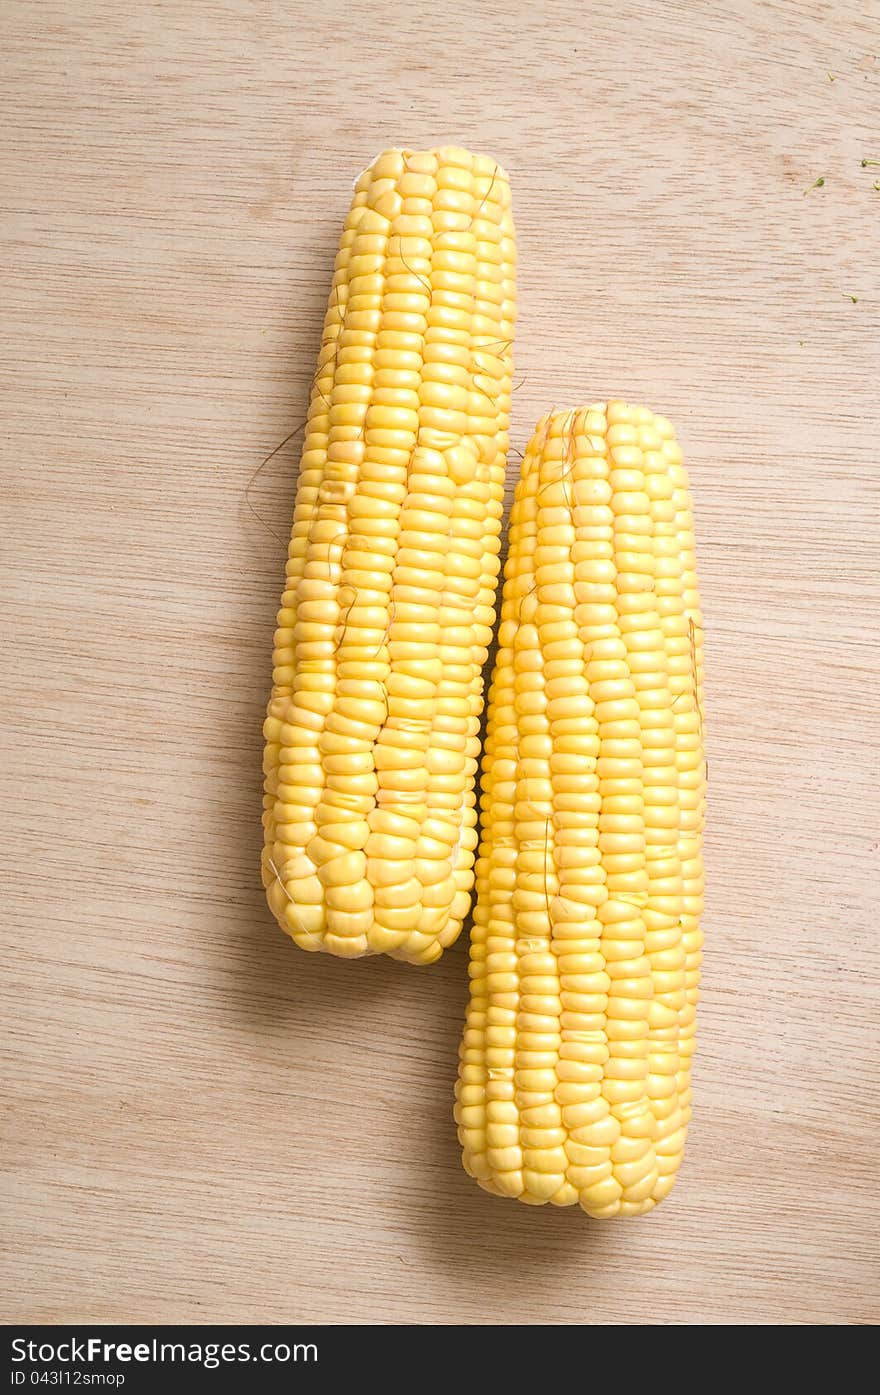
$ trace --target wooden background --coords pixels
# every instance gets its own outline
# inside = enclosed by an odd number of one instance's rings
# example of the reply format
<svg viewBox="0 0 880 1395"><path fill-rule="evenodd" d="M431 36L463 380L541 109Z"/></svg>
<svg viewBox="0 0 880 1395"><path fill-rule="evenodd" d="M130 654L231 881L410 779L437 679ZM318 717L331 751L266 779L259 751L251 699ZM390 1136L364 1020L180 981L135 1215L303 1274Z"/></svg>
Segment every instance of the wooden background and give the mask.
<svg viewBox="0 0 880 1395"><path fill-rule="evenodd" d="M878 631L880 359L880 166L880 76L878 0L500 4L192 0L122 7L114 0L5 0L0 18L3 241L2 807L4 1064L2 1313L7 1319L390 1322L876 1322L880 1317L878 1142ZM454 140L491 152L511 171L522 264L514 441L521 448L541 411L615 393L646 401L677 422L695 483L707 628L710 741L707 943L694 1127L679 1188L647 1221L595 1225L576 1211L535 1210L485 1196L461 1171L449 1113L467 971L464 942L428 972L388 962L342 963L297 952L270 921L258 880L261 726L284 548L249 512L245 489L258 463L302 419L337 237L355 175L382 146ZM256 479L249 498L276 534L289 526L297 446L293 441Z"/></svg>

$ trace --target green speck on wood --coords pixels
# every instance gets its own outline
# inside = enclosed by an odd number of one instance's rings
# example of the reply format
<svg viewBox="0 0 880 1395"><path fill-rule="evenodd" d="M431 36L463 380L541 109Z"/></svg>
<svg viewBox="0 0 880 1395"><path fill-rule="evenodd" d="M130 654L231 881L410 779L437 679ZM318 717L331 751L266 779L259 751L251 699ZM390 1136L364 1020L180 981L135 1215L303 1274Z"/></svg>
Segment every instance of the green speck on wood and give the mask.
<svg viewBox="0 0 880 1395"><path fill-rule="evenodd" d="M804 190L804 196L814 189L823 187L825 183L825 177L821 176L814 181L814 183Z"/></svg>
<svg viewBox="0 0 880 1395"><path fill-rule="evenodd" d="M846 293L846 297L854 304L858 304L858 297L852 294Z"/></svg>
<svg viewBox="0 0 880 1395"><path fill-rule="evenodd" d="M880 160L866 158L862 158L861 163L861 168L866 168L876 166L880 166Z"/></svg>

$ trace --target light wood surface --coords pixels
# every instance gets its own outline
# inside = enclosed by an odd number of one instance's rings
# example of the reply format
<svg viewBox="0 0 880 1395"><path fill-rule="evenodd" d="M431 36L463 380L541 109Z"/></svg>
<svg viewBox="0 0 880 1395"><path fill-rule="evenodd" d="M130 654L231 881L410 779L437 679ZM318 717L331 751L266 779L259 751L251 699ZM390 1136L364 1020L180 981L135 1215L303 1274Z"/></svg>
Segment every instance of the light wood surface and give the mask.
<svg viewBox="0 0 880 1395"><path fill-rule="evenodd" d="M880 77L878 1L498 4L291 3L5 0L0 17L3 212L2 869L4 1063L2 1312L6 1319L390 1322L876 1322L880 1316L878 1145L878 452L880 167ZM493 153L512 173L521 262L514 442L521 448L541 411L614 393L648 402L677 423L696 490L706 622L710 748L707 943L692 1135L679 1187L650 1219L612 1225L487 1197L460 1171L450 1095L466 989L465 941L427 972L384 961L347 963L297 952L271 922L258 880L261 726L284 548L250 513L245 490L256 465L302 419L338 233L356 174L382 146L449 140ZM275 534L289 527L297 441L260 473L248 497Z"/></svg>

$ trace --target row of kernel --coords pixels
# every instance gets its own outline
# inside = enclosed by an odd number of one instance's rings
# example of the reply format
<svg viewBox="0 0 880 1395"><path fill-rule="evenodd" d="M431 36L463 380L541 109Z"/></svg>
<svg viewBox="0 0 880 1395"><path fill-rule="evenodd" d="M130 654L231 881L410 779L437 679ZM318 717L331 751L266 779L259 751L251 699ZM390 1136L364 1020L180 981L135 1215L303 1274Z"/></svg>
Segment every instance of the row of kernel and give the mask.
<svg viewBox="0 0 880 1395"><path fill-rule="evenodd" d="M650 502L654 564L654 594L666 661L666 690L662 755L655 751L655 760L663 762L663 782L671 784L672 794L666 807L666 823L649 854L649 899L646 911L646 950L651 961L655 992L650 1016L648 1098L655 1125L654 1144L658 1175L650 1194L654 1202L661 1200L670 1190L677 1167L675 1143L681 1124L678 1083L679 1075L679 1015L684 999L684 951L681 926L681 871L678 850L680 815L675 743L676 702L669 685L669 663L675 656L681 633L681 581L675 537L675 508L661 425L649 414L640 423L640 443L644 453L646 487Z"/></svg>
<svg viewBox="0 0 880 1395"><path fill-rule="evenodd" d="M519 1114L514 1096L516 1063L516 1018L518 1006L514 896L516 877L513 826L516 797L515 777L518 745L514 684L513 645L517 624L516 568L523 544L524 529L534 534L527 521L525 496L529 488L528 472L524 470L515 498L510 521L510 549L503 596L500 644L492 685L484 769L486 774L484 844L486 850L484 892L488 907L482 975L485 1020L482 1031L486 1165L491 1188L517 1196L523 1191L522 1158L519 1136ZM482 918L482 909L478 901L477 913Z"/></svg>
<svg viewBox="0 0 880 1395"><path fill-rule="evenodd" d="M460 362L461 345L449 344L449 328L433 308L442 302L443 288L435 278L454 278L455 272L437 261L434 242L435 199L444 182L443 170L412 170L406 164L399 185L403 203L395 227L399 254L410 277L408 307L413 329L424 334L421 362L412 384L417 446L411 464L401 543L405 544L394 570L393 597L409 609L402 620L393 619L391 653L395 682L402 677L408 686L390 700L386 732L389 763L414 772L406 778L390 772L381 789L396 836L393 848L385 837L385 849L420 872L389 888L388 899L395 899L390 920L399 919L408 952L438 954L443 946L434 938L447 924L456 889L451 869L452 850L461 836L462 803L460 797L451 827L437 826L431 787L442 777L431 745L443 665L440 649L443 634L440 616L446 567L456 534L453 518L456 492L441 453L433 448L424 428L440 430L448 412L466 405L466 382ZM437 627L430 649L418 628L419 618ZM413 820L407 801L418 798L427 819ZM439 838L424 833L425 820L433 817ZM476 272L472 256L463 273L471 283ZM467 713L459 713L451 725L461 733ZM405 747L418 754L418 777ZM463 171L462 183L473 182L469 172ZM451 766L460 764L453 752Z"/></svg>
<svg viewBox="0 0 880 1395"><path fill-rule="evenodd" d="M535 620L540 609L537 578L535 589L521 597L520 618L513 649L515 719L518 737L514 830L517 852L514 898L516 959L519 994L515 1024L516 1057L515 1100L519 1117L523 1188L528 1199L549 1200L565 1185L561 1121L553 1093L558 1054L561 1006L556 965L550 950L550 901L558 888L554 861L552 790L548 753L549 732L540 635ZM540 545L541 522L536 493L529 501L534 517L535 557ZM535 480L540 488L540 466Z"/></svg>
<svg viewBox="0 0 880 1395"><path fill-rule="evenodd" d="M604 1182L611 1169L607 1122L610 1109L599 1093L608 1054L605 1030L608 980L601 948L597 908L605 899L604 878L598 851L598 726L585 672L585 653L577 618L579 585L576 581L576 558L582 562L574 509L576 497L583 497L581 486L592 477L583 452L583 413L556 417L543 447L547 465L541 487L541 531L535 562L539 588L542 652L544 656L552 740L552 787L559 888L552 904L552 949L560 977L560 1040L554 1097L563 1131L560 1161L565 1158L565 1184L551 1200L578 1200L589 1209L605 1205Z"/></svg>
<svg viewBox="0 0 880 1395"><path fill-rule="evenodd" d="M516 1029L519 995L516 955L516 912L514 901L516 882L514 823L518 740L515 703L514 651L516 624L516 599L510 577L530 526L524 515L524 486L519 489L511 516L510 551L501 620L507 622L493 684L493 708L491 716L496 744L492 778L492 818L494 843L489 877L491 909L486 958L487 1010L485 1049L487 1069L487 1156L496 1188L506 1194L519 1195L523 1189L519 1112L514 1094L517 1057Z"/></svg>
<svg viewBox="0 0 880 1395"><path fill-rule="evenodd" d="M440 947L457 936L470 899L472 854L476 841L472 775L476 768L474 745L474 720L470 700L473 667L470 653L450 652L448 628L462 623L462 614L449 608L449 566L455 568L457 552L448 551L438 583L438 642L436 650L438 672L431 715L426 719L427 821L422 825L415 847L415 858L435 889L423 907L417 929L437 936ZM451 535L461 536L454 496L449 527ZM455 497L454 482L446 475L446 482ZM458 895L464 880L464 896ZM443 469L441 456L437 468Z"/></svg>
<svg viewBox="0 0 880 1395"><path fill-rule="evenodd" d="M518 943L522 1017L529 1029L528 1051L523 1051L517 1081L523 1124L525 1182L531 1199L567 1204L577 1197L565 1175L569 1162L564 1146L567 1136L557 1092L565 1020L560 964L553 947L553 907L564 889L566 852L560 847L569 832L556 795L552 730L558 723L559 700L552 686L552 642L560 628L559 577L547 544L547 529L552 526L553 500L548 494L548 480L555 478L553 420L537 439L538 457L532 506L536 522L535 545L530 557L534 585L522 595L521 610L525 640L521 670L519 709L521 797L527 824L519 827L519 854L531 892L531 902L521 920Z"/></svg>
<svg viewBox="0 0 880 1395"><path fill-rule="evenodd" d="M678 823L675 762L672 736L671 705L664 640L656 605L654 535L650 493L646 482L644 449L654 444L648 412L609 403L609 418L615 418L608 435L612 461L611 481L615 494L615 561L621 629L627 649L627 663L638 700L642 765L641 815L645 840L647 887L643 916L645 935L637 951L653 989L648 1020L631 1025L631 1050L638 1053L644 1072L641 1098L630 1101L622 1125L631 1152L624 1173L619 1167L615 1175L624 1183L621 1212L630 1215L652 1203L659 1172L655 1147L656 1119L652 1103L652 1064L662 1052L651 1055L652 1031L668 1032L668 1026L658 1025L657 1015L674 1007L679 984L675 971L664 967L662 958L648 952L648 925L656 927L668 904L662 863L653 855L668 845Z"/></svg>
<svg viewBox="0 0 880 1395"><path fill-rule="evenodd" d="M547 448L555 463L541 495L547 506L547 544L565 549L566 569L555 592L559 614L551 613L545 646L559 667L559 696L553 707L554 789L557 818L566 820L566 867L555 912L554 942L561 974L563 1013L557 1093L566 1129L567 1179L584 1209L600 1214L616 1198L608 1196L612 1149L620 1130L602 1090L609 1055L607 1010L610 984L603 952L601 910L607 899L600 846L599 818L601 805L599 793L600 713L591 691L589 668L594 638L590 631L595 586L603 584L602 553L607 541L596 533L595 505L606 471L601 438L602 418L594 412L561 415ZM578 667L569 671L575 655Z"/></svg>
<svg viewBox="0 0 880 1395"><path fill-rule="evenodd" d="M436 602L446 554L452 491L441 490L435 458L419 442L426 362L431 350L428 339L432 289L432 208L437 162L433 156L403 156L397 172L396 203L392 211L393 299L387 307L395 343L391 351L399 368L402 352L406 354L406 380L399 380L393 403L408 434L403 504L398 519L397 543L392 566L391 606L387 631L388 676L386 685L387 713L375 750L378 781L376 805L370 817L369 876L376 888L375 939L389 954L407 953L413 946L424 895L431 896L436 883L416 874L415 847L429 813L426 761L434 702L439 634Z"/></svg>
<svg viewBox="0 0 880 1395"><path fill-rule="evenodd" d="M566 938L566 953L561 956L565 1010L560 1078L568 1136L569 1179L576 1188L581 1206L599 1216L617 1204L621 1191L613 1176L612 1150L619 1141L620 1126L606 1091L606 1077L611 1055L611 982L606 955L608 880L602 825L602 762L615 693L603 693L601 684L615 679L615 646L619 643L614 608L613 574L609 568L612 537L604 413L597 407L563 419L558 464L560 525L569 519L575 535L569 549L575 602L572 618L579 648L583 690L577 694L583 716L579 722L574 712L561 722L554 737L568 758L560 792L580 818L581 855L564 886L565 901L581 907L582 938Z"/></svg>
<svg viewBox="0 0 880 1395"><path fill-rule="evenodd" d="M480 608L485 612L494 599L498 570L496 529L500 519L502 482L497 476L493 482L476 473L456 490L452 528L462 540L461 550L448 557L443 589L443 617L441 650L442 675L438 691L438 707L450 702L466 704L466 741L462 751L463 764L454 774L462 783L461 835L455 849L454 878L457 891L450 915L458 923L466 912L476 838L475 782L479 750L478 732L482 701L482 668L488 654L489 633L475 634L474 619ZM441 792L442 772L431 788L434 794Z"/></svg>
<svg viewBox="0 0 880 1395"><path fill-rule="evenodd" d="M373 176L364 206L352 214L356 221L348 262L343 328L340 332L329 409L330 439L326 471L319 495L319 510L343 512L347 536L343 547L334 643L331 710L326 716L318 747L325 781L315 818L316 830L306 849L324 893L325 947L338 953L356 955L367 951L372 923L373 893L365 877L366 815L371 804L373 774L371 748L381 710L381 684L377 676L364 676L363 663L387 625L388 591L387 573L373 561L373 527L379 524L378 542L393 536L385 506L395 498L395 482L371 452L371 429L385 425L382 415L376 421L376 405L385 389L378 361L376 323L380 321L387 288L388 226L373 206L381 182Z"/></svg>
<svg viewBox="0 0 880 1395"><path fill-rule="evenodd" d="M501 783L494 786L501 796L495 825L497 842L492 874L493 910L487 967L490 1006L487 1033L487 1060L495 1077L489 1084L488 1124L489 1156L496 1185L505 1195L528 1196L524 1164L525 1123L521 1111L521 1072L531 1067L530 1042L521 1029L522 1000L518 950L521 916L522 880L520 843L522 731L517 699L517 661L527 637L522 619L521 574L534 550L537 528L534 506L535 480L528 455L511 516L510 550L506 572L502 615L504 658L499 674L497 711Z"/></svg>
<svg viewBox="0 0 880 1395"><path fill-rule="evenodd" d="M475 902L469 952L470 989L464 1030L459 1051L459 1070L456 1086L455 1116L465 1169L487 1189L496 1189L487 1153L487 1128L486 1121L488 1072L485 1035L488 1010L488 995L486 969L487 941L494 903L493 874L495 839L492 812L495 806L494 775L498 753L496 707L498 665L496 662L489 698L486 733L483 751L484 771L482 790L482 837L475 872Z"/></svg>
<svg viewBox="0 0 880 1395"><path fill-rule="evenodd" d="M641 433L650 415L621 403L611 403L608 408L609 428L607 436L611 457L612 506L615 514L615 563L621 633L626 647L626 661L638 705L642 769L640 814L645 846L647 884L643 920L653 904L652 851L669 840L667 804L675 799L675 778L668 713L670 703L665 654L654 592L655 579L651 509L645 481ZM637 1104L638 1120L629 1114L623 1127L633 1138L645 1129L649 1102L644 1094ZM624 1201L631 1204L648 1198L655 1176L648 1183L642 1175L634 1187L624 1192ZM645 953L645 940L640 945L640 962L654 987L653 1012L661 985L655 981L652 961ZM638 1051L647 1079L648 1021L638 1025ZM657 1174L652 1145L641 1141L645 1169ZM626 796L621 795L616 807L625 808Z"/></svg>
<svg viewBox="0 0 880 1395"><path fill-rule="evenodd" d="M273 672L273 702L286 692L291 699L271 717L280 739L271 756L266 788L273 805L266 829L266 856L270 904L280 922L293 932L305 948L315 948L324 926L322 898L314 884L313 866L302 858L302 850L315 830L313 818L314 798L324 776L321 770L314 785L305 785L320 764L316 744L327 681L332 665L332 637L300 611L320 590L321 563L326 566L329 586L338 582L334 546L346 532L335 507L326 507L323 519L317 518L320 491L324 482L330 431L328 396L335 376L337 348L345 312L347 269L355 236L351 211L338 253L310 403L286 573L286 586L278 619ZM314 677L317 701L298 675L307 665ZM306 596L302 594L303 582L310 568Z"/></svg>

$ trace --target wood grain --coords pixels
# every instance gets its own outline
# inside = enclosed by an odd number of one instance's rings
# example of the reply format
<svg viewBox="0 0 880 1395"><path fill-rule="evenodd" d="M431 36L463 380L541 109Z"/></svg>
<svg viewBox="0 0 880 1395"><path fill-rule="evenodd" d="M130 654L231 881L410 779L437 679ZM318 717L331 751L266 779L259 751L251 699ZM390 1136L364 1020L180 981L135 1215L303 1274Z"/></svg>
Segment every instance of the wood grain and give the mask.
<svg viewBox="0 0 880 1395"><path fill-rule="evenodd" d="M3 1310L6 1319L385 1322L876 1322L880 1317L878 1138L878 584L879 174L880 82L877 0L513 4L271 3L207 0L122 7L107 0L6 0L0 18L3 214L2 838L4 963ZM707 628L710 742L707 945L693 1132L680 1186L653 1218L611 1225L486 1197L461 1172L449 1113L466 986L464 944L424 973L388 962L341 963L296 952L273 927L258 881L261 726L283 549L247 504L283 537L293 500L296 440L246 489L256 465L302 419L335 246L355 175L383 145L454 139L492 153L512 171L521 260L515 444L547 407L620 394L647 402L676 421L695 483Z"/></svg>

